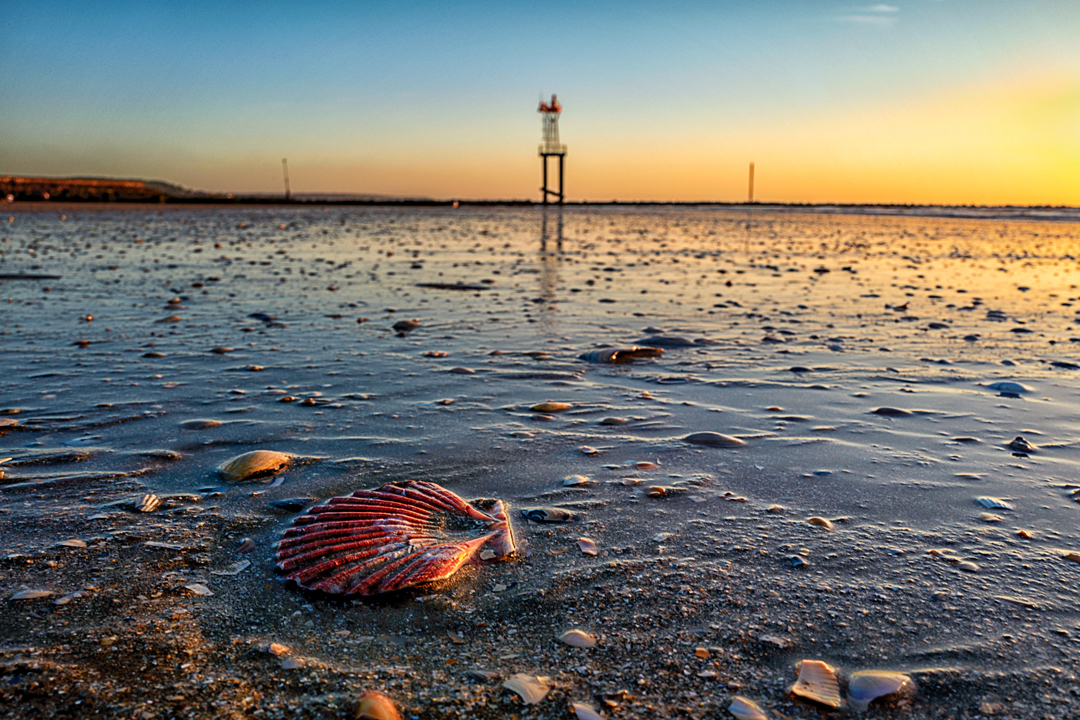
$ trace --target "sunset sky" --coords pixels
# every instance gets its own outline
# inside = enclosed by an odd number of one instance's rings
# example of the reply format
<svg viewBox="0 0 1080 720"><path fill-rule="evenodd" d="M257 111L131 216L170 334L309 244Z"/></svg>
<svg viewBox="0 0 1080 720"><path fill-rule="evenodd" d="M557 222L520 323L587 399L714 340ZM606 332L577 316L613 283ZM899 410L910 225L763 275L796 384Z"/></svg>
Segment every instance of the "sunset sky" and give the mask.
<svg viewBox="0 0 1080 720"><path fill-rule="evenodd" d="M795 0L684 2L290 2L81 3L4 1L0 25L0 174L158 178L206 191L280 192L282 157L288 157L293 192L337 192L457 198L538 198L540 119L535 109L541 94L559 93L569 200L745 200L748 162L756 162L756 198L763 201L1080 205L1080 4L1075 0L904 0L880 4Z"/></svg>

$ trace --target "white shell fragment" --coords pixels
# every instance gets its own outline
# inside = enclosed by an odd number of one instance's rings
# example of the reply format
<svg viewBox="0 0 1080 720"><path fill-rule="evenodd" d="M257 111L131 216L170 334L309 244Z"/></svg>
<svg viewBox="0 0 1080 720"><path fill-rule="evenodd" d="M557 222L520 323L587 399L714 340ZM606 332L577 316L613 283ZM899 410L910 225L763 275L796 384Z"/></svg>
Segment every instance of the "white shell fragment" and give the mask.
<svg viewBox="0 0 1080 720"><path fill-rule="evenodd" d="M980 497L976 499L977 503L988 509L996 509L1013 510L1014 508L1010 503L994 497Z"/></svg>
<svg viewBox="0 0 1080 720"><path fill-rule="evenodd" d="M531 705L537 704L545 698L551 688L547 682L548 678L533 676L522 673L516 673L506 680L501 686L518 694L524 703Z"/></svg>
<svg viewBox="0 0 1080 720"><path fill-rule="evenodd" d="M564 643L573 647L584 648L591 648L596 646L596 640L594 636L579 629L573 629L563 633L558 638Z"/></svg>
<svg viewBox="0 0 1080 720"><path fill-rule="evenodd" d="M242 482L255 477L279 471L291 464L295 456L291 454L268 450L256 450L242 454L222 463L217 469L223 479L229 482Z"/></svg>
<svg viewBox="0 0 1080 720"><path fill-rule="evenodd" d="M242 560L231 564L220 570L216 570L210 571L212 575L225 576L235 576L250 566L251 562L247 560Z"/></svg>
<svg viewBox="0 0 1080 720"><path fill-rule="evenodd" d="M826 529L824 530L832 531L835 526L829 519L821 517L815 516L807 519L808 523Z"/></svg>
<svg viewBox="0 0 1080 720"><path fill-rule="evenodd" d="M11 600L27 600L44 598L55 594L53 591L28 589L17 592L8 599Z"/></svg>
<svg viewBox="0 0 1080 720"><path fill-rule="evenodd" d="M729 712L739 720L767 720L769 715L758 705L754 702L746 698L739 696L735 696L728 708Z"/></svg>
<svg viewBox="0 0 1080 720"><path fill-rule="evenodd" d="M564 487L575 487L596 484L584 475L572 475L565 478L562 483Z"/></svg>
<svg viewBox="0 0 1080 720"><path fill-rule="evenodd" d="M584 554L596 556L598 553L598 545L591 539L582 537L577 540L580 551Z"/></svg>
<svg viewBox="0 0 1080 720"><path fill-rule="evenodd" d="M200 583L191 583L184 586L187 589L199 596L211 596L215 594L204 584Z"/></svg>
<svg viewBox="0 0 1080 720"><path fill-rule="evenodd" d="M604 720L603 716L588 704L574 702L571 703L571 707L579 720Z"/></svg>
<svg viewBox="0 0 1080 720"><path fill-rule="evenodd" d="M838 709L842 703L838 682L834 669L825 662L814 660L804 660L800 663L798 680L790 691L795 695Z"/></svg>
<svg viewBox="0 0 1080 720"><path fill-rule="evenodd" d="M890 671L860 671L852 674L850 678L849 693L849 702L852 708L859 711L865 711L871 701L881 697L912 690L914 685L910 676L902 673Z"/></svg>

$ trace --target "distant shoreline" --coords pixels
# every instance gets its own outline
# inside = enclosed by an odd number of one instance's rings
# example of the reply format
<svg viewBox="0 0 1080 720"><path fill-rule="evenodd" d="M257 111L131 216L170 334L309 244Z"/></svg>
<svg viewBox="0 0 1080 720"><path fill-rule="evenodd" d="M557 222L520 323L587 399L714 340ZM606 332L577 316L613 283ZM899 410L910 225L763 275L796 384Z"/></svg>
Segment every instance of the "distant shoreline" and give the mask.
<svg viewBox="0 0 1080 720"><path fill-rule="evenodd" d="M592 209L714 209L747 213L814 214L892 218L899 217L920 217L950 219L1044 222L1080 222L1080 208L1069 206L949 206L943 205L767 203L627 201L579 201L556 205L524 200L457 200L457 208L550 208L554 213L561 209L585 210ZM199 198L178 198L162 202L118 201L26 200L0 204L0 212L16 213L137 211L250 209L271 208L284 209L345 208L420 209L427 208L453 210L455 201L441 200L299 200L235 198L222 201Z"/></svg>

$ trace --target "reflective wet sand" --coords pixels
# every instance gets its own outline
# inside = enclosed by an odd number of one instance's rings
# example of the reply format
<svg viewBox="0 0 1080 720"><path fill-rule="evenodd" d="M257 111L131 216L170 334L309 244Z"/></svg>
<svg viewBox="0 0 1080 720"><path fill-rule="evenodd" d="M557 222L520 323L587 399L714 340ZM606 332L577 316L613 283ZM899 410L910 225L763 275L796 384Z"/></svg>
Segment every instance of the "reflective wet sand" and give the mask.
<svg viewBox="0 0 1080 720"><path fill-rule="evenodd" d="M0 413L1 590L5 599L35 589L53 594L9 601L0 632L5 698L27 716L90 706L107 716L334 713L365 689L384 691L416 717L561 716L568 702L587 702L609 716L722 716L736 694L790 718L829 713L788 693L799 659L823 659L842 673L891 669L912 675L919 692L869 708L888 717L1069 717L1077 701L1079 564L1068 557L1080 550L1077 395L1080 384L1080 226L1071 220L847 214L699 208L446 209L90 208L66 206L13 211L0 231L0 280L3 389ZM522 552L518 560L462 569L453 584L373 601L334 601L288 586L273 571L273 546L294 517L317 501L410 478L437 482L465 498L496 497L510 503ZM297 456L280 472L230 484L215 469L231 458L259 448ZM523 706L500 683L515 672L551 677L553 690L540 704ZM583 352L661 344L663 356L629 364L585 363ZM566 524L532 523L516 512L523 507L560 507L578 516ZM558 637L573 628L596 636L596 648L568 648ZM711 431L745 444L685 442L686 436Z"/></svg>

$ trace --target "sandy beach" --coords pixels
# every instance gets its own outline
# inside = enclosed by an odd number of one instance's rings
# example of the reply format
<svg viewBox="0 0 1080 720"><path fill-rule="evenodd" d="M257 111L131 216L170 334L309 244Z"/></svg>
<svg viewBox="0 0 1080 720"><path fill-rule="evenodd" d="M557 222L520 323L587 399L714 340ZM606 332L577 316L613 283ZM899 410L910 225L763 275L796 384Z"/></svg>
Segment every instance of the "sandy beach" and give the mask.
<svg viewBox="0 0 1080 720"><path fill-rule="evenodd" d="M725 718L734 696L747 697L777 719L857 716L848 701L852 673L882 669L909 674L915 689L875 700L862 716L876 718L1078 718L1080 709L1080 226L1068 212L782 210L757 208L254 208L48 205L5 205L0 227L0 603L0 692L4 717L239 718L347 717L364 689L390 695L406 718L570 718L579 702L610 718ZM465 498L499 498L509 505L519 548L511 559L465 566L449 581L384 597L339 599L301 590L275 570L275 544L298 515L330 498L411 479L436 483ZM790 694L801 660L824 660L836 669L845 703L837 710ZM282 472L230 483L215 469L230 458L260 448L294 455ZM624 365L582 361L591 350L659 346L662 356ZM548 694L532 705L502 684L515 673L543 679ZM552 524L527 521L522 508L569 509L576 519ZM593 648L570 647L558 637L575 628L596 637ZM687 442L695 433L720 433L732 442ZM569 406L552 412L532 409L545 401Z"/></svg>

